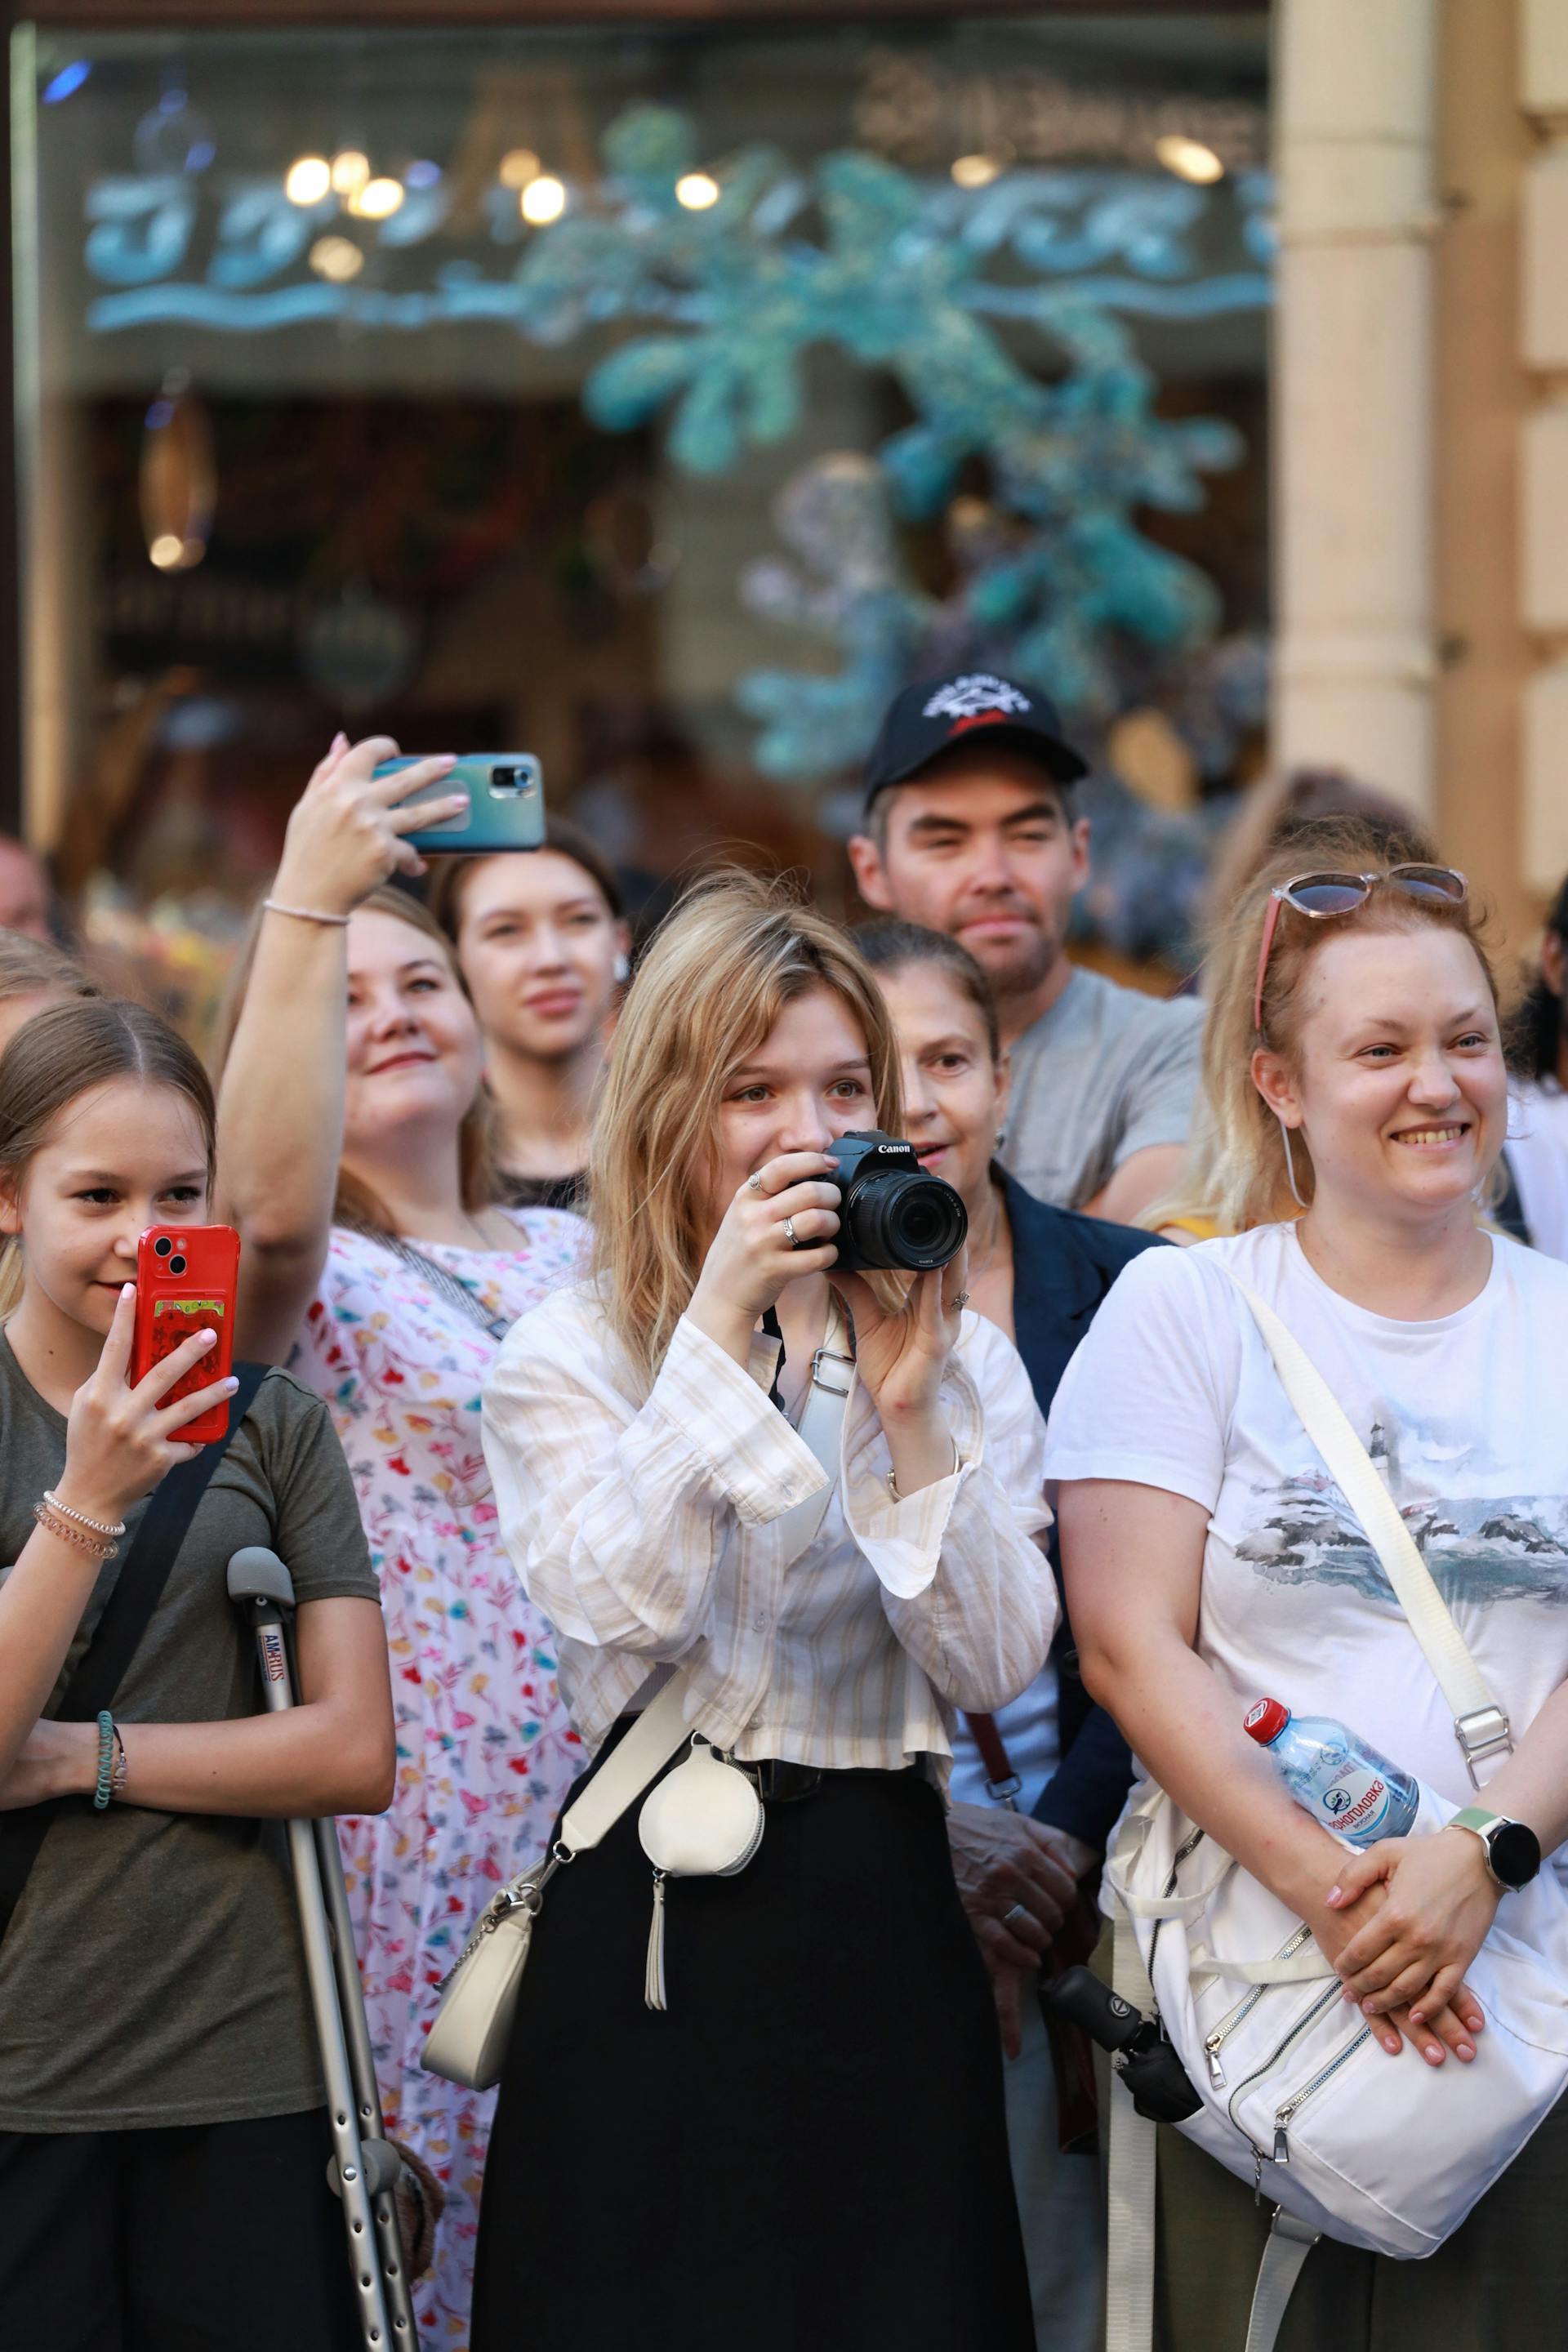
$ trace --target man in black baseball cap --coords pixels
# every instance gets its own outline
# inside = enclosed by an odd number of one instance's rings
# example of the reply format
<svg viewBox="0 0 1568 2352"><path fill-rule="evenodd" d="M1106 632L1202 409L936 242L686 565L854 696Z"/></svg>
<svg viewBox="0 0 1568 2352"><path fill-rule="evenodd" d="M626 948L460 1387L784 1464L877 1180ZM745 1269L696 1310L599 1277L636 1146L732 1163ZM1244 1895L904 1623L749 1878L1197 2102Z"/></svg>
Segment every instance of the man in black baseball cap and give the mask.
<svg viewBox="0 0 1568 2352"><path fill-rule="evenodd" d="M906 687L890 704L867 763L863 827L847 845L858 887L868 906L958 938L990 975L1005 1041L1012 1050L1013 1090L1005 1160L1026 1189L1058 1206L1087 1209L1127 1223L1175 1183L1196 1086L1201 1006L1190 999L1168 1004L1072 965L1065 951L1073 898L1089 880L1089 819L1074 814L1071 788L1089 768L1067 739L1056 707L1038 688L984 671L968 671Z"/></svg>

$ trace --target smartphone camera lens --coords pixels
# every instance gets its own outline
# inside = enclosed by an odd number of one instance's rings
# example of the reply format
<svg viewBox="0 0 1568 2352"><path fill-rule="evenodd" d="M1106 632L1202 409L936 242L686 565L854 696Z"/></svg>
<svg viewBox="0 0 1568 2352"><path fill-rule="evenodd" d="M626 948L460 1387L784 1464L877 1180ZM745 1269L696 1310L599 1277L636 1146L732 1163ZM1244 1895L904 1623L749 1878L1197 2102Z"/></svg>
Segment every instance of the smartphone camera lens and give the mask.
<svg viewBox="0 0 1568 2352"><path fill-rule="evenodd" d="M498 797L520 798L531 796L535 789L535 780L531 770L527 767L498 764L491 769L490 782L492 793Z"/></svg>
<svg viewBox="0 0 1568 2352"><path fill-rule="evenodd" d="M154 1244L155 1253L159 1257L168 1258L174 1247L173 1241L166 1235L158 1238Z"/></svg>
<svg viewBox="0 0 1568 2352"><path fill-rule="evenodd" d="M168 1264L168 1271L174 1276L183 1275L186 1268L187 1261L184 1256L175 1255L170 1257Z"/></svg>

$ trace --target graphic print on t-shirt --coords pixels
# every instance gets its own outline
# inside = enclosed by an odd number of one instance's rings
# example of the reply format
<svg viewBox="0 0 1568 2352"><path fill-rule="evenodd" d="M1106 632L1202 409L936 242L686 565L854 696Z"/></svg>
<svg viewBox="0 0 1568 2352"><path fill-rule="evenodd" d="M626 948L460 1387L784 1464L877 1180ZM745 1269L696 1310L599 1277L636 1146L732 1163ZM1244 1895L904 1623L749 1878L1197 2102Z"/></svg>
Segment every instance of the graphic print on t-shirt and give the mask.
<svg viewBox="0 0 1568 2352"><path fill-rule="evenodd" d="M1455 1451L1416 1423L1399 1433L1375 1419L1363 1441L1446 1601L1483 1606L1527 1599L1568 1607L1568 1514L1559 1496L1401 1500L1402 1486L1423 1485L1422 1468L1439 1473ZM1281 1488L1253 1490L1265 1498L1267 1514L1235 1544L1235 1556L1274 1584L1329 1586L1353 1591L1366 1598L1397 1605L1384 1569L1337 1486L1324 1469L1290 1478ZM1400 1477L1402 1454L1409 1475Z"/></svg>

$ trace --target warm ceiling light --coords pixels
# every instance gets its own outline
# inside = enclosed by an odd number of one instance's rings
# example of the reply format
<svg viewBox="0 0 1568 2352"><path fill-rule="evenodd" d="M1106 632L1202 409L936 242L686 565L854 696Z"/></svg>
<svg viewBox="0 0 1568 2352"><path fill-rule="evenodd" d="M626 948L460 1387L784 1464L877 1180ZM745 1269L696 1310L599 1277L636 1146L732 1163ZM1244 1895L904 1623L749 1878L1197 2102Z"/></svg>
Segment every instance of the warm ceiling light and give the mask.
<svg viewBox="0 0 1568 2352"><path fill-rule="evenodd" d="M351 239L338 236L327 236L319 239L311 246L308 257L310 268L320 276L332 283L345 283L358 275L363 267L363 254Z"/></svg>
<svg viewBox="0 0 1568 2352"><path fill-rule="evenodd" d="M405 190L400 182L391 177L372 178L350 201L351 208L358 216L374 220L388 218L398 210L405 199Z"/></svg>
<svg viewBox="0 0 1568 2352"><path fill-rule="evenodd" d="M959 187L972 190L983 188L994 181L1003 168L1000 161L994 156L983 153L972 153L956 158L951 165L951 177Z"/></svg>
<svg viewBox="0 0 1568 2352"><path fill-rule="evenodd" d="M369 159L361 152L354 149L340 152L333 159L330 170L331 185L340 194L352 195L363 188L370 176Z"/></svg>
<svg viewBox="0 0 1568 2352"><path fill-rule="evenodd" d="M718 201L721 191L717 181L708 173L697 171L684 174L676 184L675 194L679 204L688 209L698 210L709 208Z"/></svg>
<svg viewBox="0 0 1568 2352"><path fill-rule="evenodd" d="M561 216L566 207L567 192L563 184L552 175L540 175L532 180L521 192L520 205L522 217L533 226L546 225Z"/></svg>
<svg viewBox="0 0 1568 2352"><path fill-rule="evenodd" d="M542 169L541 160L537 153L524 147L507 152L502 157L499 166L499 176L502 185L520 191L540 176Z"/></svg>
<svg viewBox="0 0 1568 2352"><path fill-rule="evenodd" d="M153 539L148 550L150 559L153 565L161 570L167 571L180 568L184 558L185 542L178 534L163 532Z"/></svg>
<svg viewBox="0 0 1568 2352"><path fill-rule="evenodd" d="M1171 134L1160 137L1154 143L1154 152L1159 162L1172 173L1194 184L1210 185L1223 178L1226 167L1218 155L1205 144L1181 134Z"/></svg>
<svg viewBox="0 0 1568 2352"><path fill-rule="evenodd" d="M331 166L325 158L307 154L296 160L289 168L285 179L285 192L289 201L300 207L313 206L327 194L332 184Z"/></svg>

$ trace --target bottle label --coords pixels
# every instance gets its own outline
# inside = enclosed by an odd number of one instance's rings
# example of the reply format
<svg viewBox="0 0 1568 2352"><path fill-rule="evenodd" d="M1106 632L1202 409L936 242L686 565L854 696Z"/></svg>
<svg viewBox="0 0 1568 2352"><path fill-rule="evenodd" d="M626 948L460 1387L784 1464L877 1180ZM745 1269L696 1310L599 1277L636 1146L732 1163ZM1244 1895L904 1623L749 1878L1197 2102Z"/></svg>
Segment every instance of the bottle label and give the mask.
<svg viewBox="0 0 1568 2352"><path fill-rule="evenodd" d="M1383 1776L1364 1767L1350 1765L1323 1790L1317 1803L1326 1823L1342 1837L1367 1842L1376 1837L1391 1809L1391 1793Z"/></svg>

